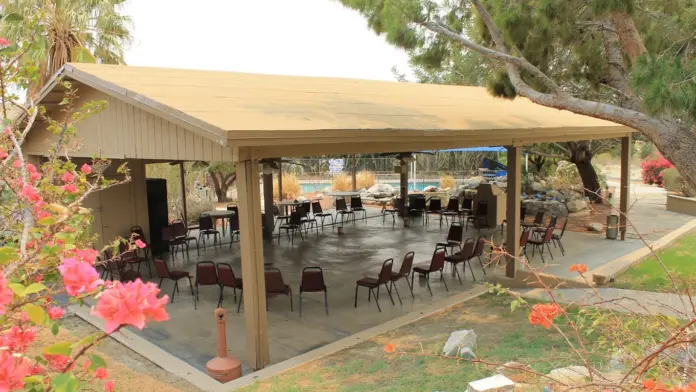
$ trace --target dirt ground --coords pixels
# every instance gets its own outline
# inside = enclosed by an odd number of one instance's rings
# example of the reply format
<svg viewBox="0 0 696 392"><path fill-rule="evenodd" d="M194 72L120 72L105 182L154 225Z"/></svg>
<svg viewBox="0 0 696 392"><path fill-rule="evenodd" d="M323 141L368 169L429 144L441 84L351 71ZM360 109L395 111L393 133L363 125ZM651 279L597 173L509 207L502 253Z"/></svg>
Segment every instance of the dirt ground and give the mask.
<svg viewBox="0 0 696 392"><path fill-rule="evenodd" d="M104 358L108 365L109 380L114 380L118 391L132 391L147 392L151 391L166 392L197 392L201 390L188 382L166 371L113 339L106 339L98 345L95 352ZM37 337L37 346L41 347L53 344L59 341L73 341L80 337L84 337L99 331L96 328L74 315L67 314L61 321L61 328L59 334L54 337L48 330ZM95 388L96 391L102 388Z"/></svg>

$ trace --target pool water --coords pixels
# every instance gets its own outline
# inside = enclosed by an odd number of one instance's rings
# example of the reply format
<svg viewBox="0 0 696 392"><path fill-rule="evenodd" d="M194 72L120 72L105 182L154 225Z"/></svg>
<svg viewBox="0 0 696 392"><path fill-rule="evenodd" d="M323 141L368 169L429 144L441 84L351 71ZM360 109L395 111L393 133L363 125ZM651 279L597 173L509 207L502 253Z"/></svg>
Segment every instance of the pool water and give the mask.
<svg viewBox="0 0 696 392"><path fill-rule="evenodd" d="M329 183L301 183L300 185L303 193L313 193L322 191L326 188L332 185ZM409 182L409 191L421 191L425 188L431 186L439 187L439 181L420 181L416 183ZM386 182L385 184L391 185L393 187L398 189L400 184L397 182Z"/></svg>

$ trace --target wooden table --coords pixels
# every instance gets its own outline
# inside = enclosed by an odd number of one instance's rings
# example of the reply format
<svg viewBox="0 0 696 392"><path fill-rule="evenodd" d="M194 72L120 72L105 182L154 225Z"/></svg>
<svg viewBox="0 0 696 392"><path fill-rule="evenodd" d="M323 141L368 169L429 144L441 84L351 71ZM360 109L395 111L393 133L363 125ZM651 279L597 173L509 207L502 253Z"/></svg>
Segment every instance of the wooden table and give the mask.
<svg viewBox="0 0 696 392"><path fill-rule="evenodd" d="M225 223L225 219L227 219L229 224L230 219L235 215L235 212L230 210L216 210L212 211L209 211L204 213L210 215L213 219L215 223L215 227L218 219L222 219L223 226L222 231L222 235L224 238L225 234L226 227Z"/></svg>

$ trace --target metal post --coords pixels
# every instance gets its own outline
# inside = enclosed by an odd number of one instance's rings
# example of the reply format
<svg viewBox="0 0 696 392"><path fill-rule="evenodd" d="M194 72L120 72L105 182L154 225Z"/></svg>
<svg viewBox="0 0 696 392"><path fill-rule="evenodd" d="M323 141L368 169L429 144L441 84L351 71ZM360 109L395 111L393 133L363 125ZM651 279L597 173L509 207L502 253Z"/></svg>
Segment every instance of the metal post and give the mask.
<svg viewBox="0 0 696 392"><path fill-rule="evenodd" d="M627 136L622 138L621 139L621 167L620 190L620 219L619 223L620 229L620 239L625 240L627 228L627 218L630 194L630 163L632 151L632 136Z"/></svg>
<svg viewBox="0 0 696 392"><path fill-rule="evenodd" d="M239 161L236 165L240 230L243 234L240 238L241 264L242 278L245 283L243 294L246 345L248 356L247 365L256 371L270 363L270 356L268 339L263 249L262 240L259 176L259 162L253 160Z"/></svg>
<svg viewBox="0 0 696 392"><path fill-rule="evenodd" d="M356 156L354 153L352 156L352 190L355 191L357 190L357 186L356 169Z"/></svg>
<svg viewBox="0 0 696 392"><path fill-rule="evenodd" d="M180 185L181 201L182 205L183 215L182 219L186 225L188 225L187 204L186 195L185 176L184 161L180 162L179 161L180 179Z"/></svg>
<svg viewBox="0 0 696 392"><path fill-rule="evenodd" d="M283 176L282 169L282 162L279 161L278 164L278 182L279 200L281 201L283 200L282 183L282 174Z"/></svg>
<svg viewBox="0 0 696 392"><path fill-rule="evenodd" d="M516 272L516 257L518 257L520 252L519 240L520 236L520 226L521 218L520 214L521 194L521 147L507 146L508 155L507 172L507 177L508 181L507 188L507 212L506 216L507 224L507 237L506 241L507 247L507 253L511 255L507 261L506 266L506 276L510 278L515 278Z"/></svg>

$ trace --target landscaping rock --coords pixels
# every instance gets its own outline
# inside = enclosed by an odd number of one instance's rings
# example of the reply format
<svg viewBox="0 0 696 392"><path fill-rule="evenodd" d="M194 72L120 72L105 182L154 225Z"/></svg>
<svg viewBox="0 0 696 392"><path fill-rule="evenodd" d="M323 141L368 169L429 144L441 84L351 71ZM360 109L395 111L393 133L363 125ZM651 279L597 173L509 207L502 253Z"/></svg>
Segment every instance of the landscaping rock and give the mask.
<svg viewBox="0 0 696 392"><path fill-rule="evenodd" d="M544 188L540 182L535 182L537 181L530 183L530 187L533 193L538 193L543 191L544 189Z"/></svg>
<svg viewBox="0 0 696 392"><path fill-rule="evenodd" d="M395 188L388 184L375 184L365 192L372 194L376 198L380 198L376 195L386 195L384 197L392 197L395 193Z"/></svg>
<svg viewBox="0 0 696 392"><path fill-rule="evenodd" d="M504 375L509 376L513 374L518 374L526 371L524 369L531 370L529 366L516 362L512 361L504 364L496 368L497 372Z"/></svg>
<svg viewBox="0 0 696 392"><path fill-rule="evenodd" d="M324 199L324 195L320 193L315 196L315 200L322 200Z"/></svg>
<svg viewBox="0 0 696 392"><path fill-rule="evenodd" d="M473 351L476 347L477 342L477 338L475 332L470 329L466 329L468 330L463 330L452 332L448 339L443 348L442 354L448 356L457 356L462 348L469 348Z"/></svg>
<svg viewBox="0 0 696 392"><path fill-rule="evenodd" d="M567 210L564 204L556 200L552 200L544 201L536 199L530 199L522 201L522 202L526 209L526 215L533 215L540 209L544 209L547 215L551 215L564 216L567 214Z"/></svg>
<svg viewBox="0 0 696 392"><path fill-rule="evenodd" d="M498 374L494 376L482 379L468 383L467 392L501 392L514 391L515 386L514 382L503 375Z"/></svg>
<svg viewBox="0 0 696 392"><path fill-rule="evenodd" d="M604 225L600 223L592 222L594 223L588 223L587 226L586 226L589 231L596 232L602 232L604 229Z"/></svg>
<svg viewBox="0 0 696 392"><path fill-rule="evenodd" d="M467 360L472 360L476 359L476 355L470 347L462 347L458 355L461 358Z"/></svg>
<svg viewBox="0 0 696 392"><path fill-rule="evenodd" d="M572 385L577 385L585 383L586 379L589 378L589 372L587 368L583 366L570 366L570 367L555 369L551 371L548 375L551 378L561 383Z"/></svg>
<svg viewBox="0 0 696 392"><path fill-rule="evenodd" d="M569 202L566 204L567 210L571 213L580 212L578 211L584 210L588 208L588 205L586 201L577 199L579 200L573 200Z"/></svg>
<svg viewBox="0 0 696 392"><path fill-rule="evenodd" d="M307 198L303 196L298 196L296 200L299 202L303 202L307 200Z"/></svg>
<svg viewBox="0 0 696 392"><path fill-rule="evenodd" d="M423 189L423 192L438 192L438 188L434 186L428 186Z"/></svg>
<svg viewBox="0 0 696 392"><path fill-rule="evenodd" d="M590 216L590 211L589 209L585 209L580 211L571 213L568 214L568 218L570 218L585 217Z"/></svg>

